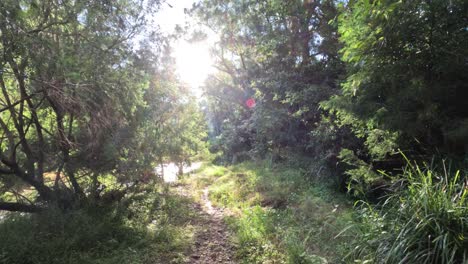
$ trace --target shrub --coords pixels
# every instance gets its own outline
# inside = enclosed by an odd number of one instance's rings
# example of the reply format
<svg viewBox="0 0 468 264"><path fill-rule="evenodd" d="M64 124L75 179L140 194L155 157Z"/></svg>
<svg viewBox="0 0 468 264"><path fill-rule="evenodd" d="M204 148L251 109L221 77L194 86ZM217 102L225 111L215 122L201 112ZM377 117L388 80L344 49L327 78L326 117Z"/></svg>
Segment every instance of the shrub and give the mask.
<svg viewBox="0 0 468 264"><path fill-rule="evenodd" d="M183 261L183 254L188 248L191 242L191 230L186 230L188 221L194 218L194 212L189 206L191 202L184 198L166 193L162 193L153 186L147 185L125 197L119 204L115 204L103 206L95 205L76 210L65 211L51 208L38 214L29 214L15 213L9 214L0 221L0 263L14 264L65 263L70 264L77 263L95 263L99 264L114 263L130 263L134 264L143 263L178 263Z"/></svg>

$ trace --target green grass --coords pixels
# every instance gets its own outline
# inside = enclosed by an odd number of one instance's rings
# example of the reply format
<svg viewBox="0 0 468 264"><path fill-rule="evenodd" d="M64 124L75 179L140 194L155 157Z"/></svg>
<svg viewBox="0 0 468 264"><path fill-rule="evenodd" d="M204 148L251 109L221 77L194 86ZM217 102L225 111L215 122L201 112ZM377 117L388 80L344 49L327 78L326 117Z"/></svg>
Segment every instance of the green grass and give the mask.
<svg viewBox="0 0 468 264"><path fill-rule="evenodd" d="M11 214L0 223L0 263L125 263L185 263L185 254L193 242L193 229L189 221L198 215L188 205L192 202L185 198L160 189L155 189L154 185L148 185L124 198L121 203L113 206L84 208L76 211L64 212L57 210L51 210L38 214Z"/></svg>
<svg viewBox="0 0 468 264"><path fill-rule="evenodd" d="M468 263L468 191L466 180L461 177L459 172L450 173L443 170L435 170L427 166L420 167L408 161L408 165L401 178L400 187L393 192L383 204L370 204L360 201L354 209L350 198L332 190L326 181L309 180L302 170L280 165L271 167L264 163L244 163L226 168L218 167L207 167L194 177L186 180L195 188L208 187L210 196L215 205L228 208L231 213L226 219L235 234L233 241L237 246L237 257L243 263L440 263Z"/></svg>
<svg viewBox="0 0 468 264"><path fill-rule="evenodd" d="M326 263L339 263L344 255L349 251L347 246L351 237L344 236L337 236L352 220L353 209L352 205L343 195L336 193L324 182L315 182L306 178L302 170L279 166L271 168L265 163L244 163L230 167L206 166L200 172L185 180L196 190L209 186L209 196L215 205L228 208L232 215L225 219L235 234L233 243L237 245L237 256L242 263Z"/></svg>

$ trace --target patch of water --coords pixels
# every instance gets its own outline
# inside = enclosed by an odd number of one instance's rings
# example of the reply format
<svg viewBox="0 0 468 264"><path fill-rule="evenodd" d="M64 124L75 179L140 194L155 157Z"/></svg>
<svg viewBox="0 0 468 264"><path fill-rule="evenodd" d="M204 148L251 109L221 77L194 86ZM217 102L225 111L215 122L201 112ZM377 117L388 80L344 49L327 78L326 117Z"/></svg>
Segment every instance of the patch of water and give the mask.
<svg viewBox="0 0 468 264"><path fill-rule="evenodd" d="M179 170L178 166L174 163L163 164L164 168L164 174L163 176L164 182L169 183L176 182L178 179L178 174ZM184 166L183 168L183 172L185 173L189 173L201 167L202 163L203 162L195 162L188 166ZM155 168L155 172L159 175L163 175L161 166L159 166Z"/></svg>

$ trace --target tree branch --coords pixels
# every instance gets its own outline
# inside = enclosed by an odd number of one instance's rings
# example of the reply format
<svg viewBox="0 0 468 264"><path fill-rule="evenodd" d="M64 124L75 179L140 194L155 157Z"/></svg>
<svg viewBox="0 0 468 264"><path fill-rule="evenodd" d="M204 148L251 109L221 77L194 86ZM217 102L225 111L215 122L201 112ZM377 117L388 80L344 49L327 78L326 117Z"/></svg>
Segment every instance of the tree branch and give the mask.
<svg viewBox="0 0 468 264"><path fill-rule="evenodd" d="M44 208L39 207L34 205L30 205L21 203L9 202L0 202L0 210L10 211L17 212L23 212L34 213L42 211Z"/></svg>

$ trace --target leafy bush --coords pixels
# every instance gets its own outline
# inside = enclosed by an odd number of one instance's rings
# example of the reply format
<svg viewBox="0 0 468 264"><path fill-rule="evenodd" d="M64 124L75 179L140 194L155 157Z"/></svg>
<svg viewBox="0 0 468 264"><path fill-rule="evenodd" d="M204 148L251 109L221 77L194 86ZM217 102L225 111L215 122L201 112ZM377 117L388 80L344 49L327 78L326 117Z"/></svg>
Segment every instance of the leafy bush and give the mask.
<svg viewBox="0 0 468 264"><path fill-rule="evenodd" d="M452 175L444 169L444 174L428 167L423 169L417 165L409 163L404 173L403 187L387 199L381 208L376 209L369 205L364 203L360 210L360 218L362 222L359 226L360 236L355 241L355 250L349 257L363 262L388 263L466 263L468 259L468 193L467 184L461 179L458 171Z"/></svg>

